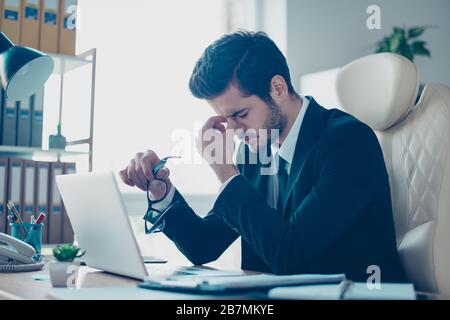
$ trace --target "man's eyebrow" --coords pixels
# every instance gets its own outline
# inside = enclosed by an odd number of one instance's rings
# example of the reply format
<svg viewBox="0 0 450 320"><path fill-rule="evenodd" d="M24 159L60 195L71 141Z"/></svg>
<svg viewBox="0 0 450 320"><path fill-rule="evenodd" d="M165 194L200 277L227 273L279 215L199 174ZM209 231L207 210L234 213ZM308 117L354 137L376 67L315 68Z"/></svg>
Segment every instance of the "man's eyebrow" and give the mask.
<svg viewBox="0 0 450 320"><path fill-rule="evenodd" d="M248 108L244 107L239 110L234 112L230 115L229 116L225 116L226 118L231 117L235 117L239 114L246 110Z"/></svg>

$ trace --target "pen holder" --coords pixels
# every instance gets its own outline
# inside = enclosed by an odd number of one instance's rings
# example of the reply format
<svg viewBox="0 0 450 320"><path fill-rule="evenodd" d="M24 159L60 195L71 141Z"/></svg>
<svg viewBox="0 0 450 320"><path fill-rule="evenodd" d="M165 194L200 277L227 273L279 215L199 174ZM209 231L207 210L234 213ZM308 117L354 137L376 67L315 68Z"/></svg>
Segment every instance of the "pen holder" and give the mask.
<svg viewBox="0 0 450 320"><path fill-rule="evenodd" d="M24 223L22 224L10 224L11 228L11 236L15 238L25 242L34 248L37 254L41 254L42 240L42 230L43 224L38 224Z"/></svg>

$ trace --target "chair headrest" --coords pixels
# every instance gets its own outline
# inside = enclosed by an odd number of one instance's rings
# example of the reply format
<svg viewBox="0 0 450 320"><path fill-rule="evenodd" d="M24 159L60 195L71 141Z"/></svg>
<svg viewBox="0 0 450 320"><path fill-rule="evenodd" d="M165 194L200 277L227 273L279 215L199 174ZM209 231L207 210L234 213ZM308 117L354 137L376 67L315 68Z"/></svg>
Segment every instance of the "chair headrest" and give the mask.
<svg viewBox="0 0 450 320"><path fill-rule="evenodd" d="M336 85L337 95L342 108L375 130L384 130L394 125L403 118L413 106L417 97L419 86L419 75L415 66L412 62L400 55L389 53L380 53L367 56L354 61L342 68L337 76Z"/></svg>

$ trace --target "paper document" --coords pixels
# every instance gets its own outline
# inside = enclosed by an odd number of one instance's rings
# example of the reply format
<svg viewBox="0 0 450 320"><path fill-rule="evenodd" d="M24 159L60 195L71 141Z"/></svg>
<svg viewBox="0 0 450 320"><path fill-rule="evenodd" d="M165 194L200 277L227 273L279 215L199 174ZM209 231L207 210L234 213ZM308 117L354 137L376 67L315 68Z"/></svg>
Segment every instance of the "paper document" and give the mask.
<svg viewBox="0 0 450 320"><path fill-rule="evenodd" d="M303 285L310 284L339 283L345 279L345 274L329 275L288 275L284 276L270 275L261 275L231 276L200 277L198 276L175 276L156 279L157 278L150 279L138 285L143 288L156 289L179 290L187 290L203 292L217 292L266 289L281 286Z"/></svg>
<svg viewBox="0 0 450 320"><path fill-rule="evenodd" d="M354 283L342 296L342 300L415 300L416 298L415 292L412 284L383 284L382 282L380 289L369 289L366 283ZM313 285L289 287L279 287L271 289L268 293L268 297L272 299L314 300L340 300L342 292L339 285L328 284L324 285Z"/></svg>

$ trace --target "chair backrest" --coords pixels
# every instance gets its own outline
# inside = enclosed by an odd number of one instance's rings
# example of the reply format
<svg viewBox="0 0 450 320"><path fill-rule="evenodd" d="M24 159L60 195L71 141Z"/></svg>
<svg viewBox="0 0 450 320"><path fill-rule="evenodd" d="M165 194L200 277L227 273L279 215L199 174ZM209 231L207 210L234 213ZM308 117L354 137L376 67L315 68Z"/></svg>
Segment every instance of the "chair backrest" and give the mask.
<svg viewBox="0 0 450 320"><path fill-rule="evenodd" d="M438 84L430 84L426 85L418 103L415 105L419 84L419 76L415 65L402 56L389 53L381 53L359 59L342 68L337 78L336 86L338 98L343 109L371 127L377 134L383 151L389 175L398 249L405 269L410 280L414 283L416 290L436 293L450 297L450 106L450 87Z"/></svg>

